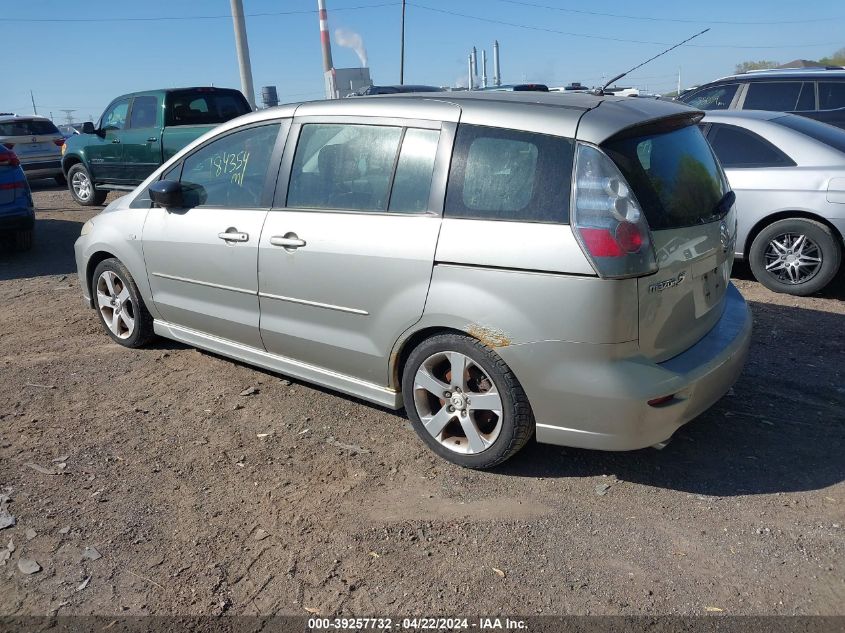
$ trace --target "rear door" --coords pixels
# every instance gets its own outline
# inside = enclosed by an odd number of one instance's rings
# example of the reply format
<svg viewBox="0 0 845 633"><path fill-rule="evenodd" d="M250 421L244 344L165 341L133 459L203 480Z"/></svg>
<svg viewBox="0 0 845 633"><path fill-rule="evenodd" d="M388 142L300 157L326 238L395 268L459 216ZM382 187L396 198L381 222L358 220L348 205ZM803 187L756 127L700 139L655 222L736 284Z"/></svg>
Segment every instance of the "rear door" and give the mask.
<svg viewBox="0 0 845 633"><path fill-rule="evenodd" d="M455 126L442 128L440 122L306 117L295 119L277 192L277 207L268 214L259 249L259 289L262 339L269 352L383 385L388 383L388 355L401 333L421 318L429 285L440 223L445 177Z"/></svg>
<svg viewBox="0 0 845 633"><path fill-rule="evenodd" d="M173 325L261 349L257 287L258 242L270 202L286 126L277 121L239 128L211 140L187 156L164 175L162 179L181 181L185 199L183 208L151 208L143 230L143 251L153 299L164 320Z"/></svg>
<svg viewBox="0 0 845 633"><path fill-rule="evenodd" d="M122 134L124 129L127 125L131 98L127 97L115 101L107 108L100 121L97 134L88 136L89 143L85 148L92 177L98 182L111 182L118 183L124 178Z"/></svg>
<svg viewBox="0 0 845 633"><path fill-rule="evenodd" d="M157 95L135 95L131 105L128 125L121 135L121 142L123 149L123 177L130 181L139 183L147 178L162 162L160 136L163 114L160 99Z"/></svg>
<svg viewBox="0 0 845 633"><path fill-rule="evenodd" d="M721 316L732 264L736 225L735 210L721 208L724 197L729 190L726 179L710 147L695 124L671 131L649 130L628 132L624 138L612 139L601 146L624 174L648 220L659 269L655 274L638 278L639 310L639 343L642 353L660 363L688 349L711 329Z"/></svg>

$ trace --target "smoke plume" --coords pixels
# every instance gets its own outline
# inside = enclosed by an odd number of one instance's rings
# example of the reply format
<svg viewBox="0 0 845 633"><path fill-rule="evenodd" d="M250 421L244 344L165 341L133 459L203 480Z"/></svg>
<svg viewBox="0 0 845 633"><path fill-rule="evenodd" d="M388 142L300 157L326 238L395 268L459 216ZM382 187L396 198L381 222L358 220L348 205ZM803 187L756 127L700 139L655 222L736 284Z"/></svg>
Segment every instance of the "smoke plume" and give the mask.
<svg viewBox="0 0 845 633"><path fill-rule="evenodd" d="M337 45L353 49L359 58L362 67L368 67L368 59L362 36L356 32L345 28L339 28L335 30L335 41Z"/></svg>

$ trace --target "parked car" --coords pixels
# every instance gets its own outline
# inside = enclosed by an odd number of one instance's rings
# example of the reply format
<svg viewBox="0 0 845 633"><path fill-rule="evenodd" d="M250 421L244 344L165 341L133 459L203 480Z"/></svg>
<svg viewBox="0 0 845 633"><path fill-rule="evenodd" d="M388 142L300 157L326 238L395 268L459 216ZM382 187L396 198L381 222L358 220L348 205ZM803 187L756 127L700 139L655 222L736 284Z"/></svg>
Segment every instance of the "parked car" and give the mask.
<svg viewBox="0 0 845 633"><path fill-rule="evenodd" d="M29 185L16 153L0 143L0 236L6 239L12 239L17 250L29 250L32 246L35 220L34 207Z"/></svg>
<svg viewBox="0 0 845 633"><path fill-rule="evenodd" d="M101 205L110 190L131 191L165 161L186 145L217 125L251 111L250 106L238 90L207 87L198 88L167 89L133 93L116 98L106 109L96 126L91 122L83 123L81 135L69 137L63 152L61 167L67 179L70 192L75 201L84 206Z"/></svg>
<svg viewBox="0 0 845 633"><path fill-rule="evenodd" d="M434 86L422 85L403 84L401 85L385 85L383 86L371 85L349 96L367 96L393 94L410 93L443 92L443 88Z"/></svg>
<svg viewBox="0 0 845 633"><path fill-rule="evenodd" d="M845 129L845 71L840 67L830 68L778 69L755 71L729 76L703 85L681 94L677 100L702 110L761 110L793 113L840 127Z"/></svg>
<svg viewBox="0 0 845 633"><path fill-rule="evenodd" d="M803 296L820 291L836 276L841 263L845 228L845 130L795 115L757 111L708 112L702 124L704 132L725 170L737 197L738 221L736 257L747 259L757 280L773 291Z"/></svg>
<svg viewBox="0 0 845 633"><path fill-rule="evenodd" d="M81 289L111 338L125 347L141 346L157 334L397 409L404 405L419 436L439 455L465 467L488 468L515 454L535 432L539 442L608 450L636 449L661 443L720 398L740 374L748 351L751 323L747 304L729 281L736 221L727 181L697 124L703 113L673 103L579 94L522 96L506 93L463 91L434 96L404 95L306 103L260 111L220 126L178 153L131 194L120 198L84 225L75 249Z"/></svg>
<svg viewBox="0 0 845 633"><path fill-rule="evenodd" d="M50 119L38 116L0 115L0 143L15 153L20 161L21 166L28 179L53 178L59 185L64 185L65 181L61 166L61 149L64 143L64 137Z"/></svg>

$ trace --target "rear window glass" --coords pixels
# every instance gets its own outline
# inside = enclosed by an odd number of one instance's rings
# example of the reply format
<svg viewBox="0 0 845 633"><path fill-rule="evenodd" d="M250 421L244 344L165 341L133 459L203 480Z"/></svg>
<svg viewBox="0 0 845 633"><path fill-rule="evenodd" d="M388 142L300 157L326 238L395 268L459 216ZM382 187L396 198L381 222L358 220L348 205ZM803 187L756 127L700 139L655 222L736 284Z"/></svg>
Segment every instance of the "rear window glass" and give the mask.
<svg viewBox="0 0 845 633"><path fill-rule="evenodd" d="M798 102L802 89L802 82L751 82L748 87L743 109L752 109L770 111L795 111L798 106Z"/></svg>
<svg viewBox="0 0 845 633"><path fill-rule="evenodd" d="M669 132L631 137L610 141L602 147L617 165L636 195L652 230L677 228L714 221L716 209L727 189L722 173L710 147L697 126L692 125Z"/></svg>
<svg viewBox="0 0 845 633"><path fill-rule="evenodd" d="M819 82L819 109L823 110L845 108L845 80L838 82Z"/></svg>
<svg viewBox="0 0 845 633"><path fill-rule="evenodd" d="M167 97L167 125L203 125L221 123L251 111L241 93L225 91L210 92L187 91L170 93Z"/></svg>
<svg viewBox="0 0 845 633"><path fill-rule="evenodd" d="M834 126L801 116L790 115L774 119L776 123L806 135L831 147L841 152L845 153L845 130Z"/></svg>
<svg viewBox="0 0 845 633"><path fill-rule="evenodd" d="M0 122L0 136L22 136L45 135L60 135L59 131L53 123L49 121L36 119L32 120L23 120Z"/></svg>
<svg viewBox="0 0 845 633"><path fill-rule="evenodd" d="M574 143L570 139L526 132L461 124L458 129L448 185L445 212L446 217L539 222L568 223L571 172L574 153Z"/></svg>
<svg viewBox="0 0 845 633"><path fill-rule="evenodd" d="M742 168L794 166L795 164L787 155L763 138L753 132L730 125L720 124L713 124L709 137L709 142L723 166L727 168Z"/></svg>

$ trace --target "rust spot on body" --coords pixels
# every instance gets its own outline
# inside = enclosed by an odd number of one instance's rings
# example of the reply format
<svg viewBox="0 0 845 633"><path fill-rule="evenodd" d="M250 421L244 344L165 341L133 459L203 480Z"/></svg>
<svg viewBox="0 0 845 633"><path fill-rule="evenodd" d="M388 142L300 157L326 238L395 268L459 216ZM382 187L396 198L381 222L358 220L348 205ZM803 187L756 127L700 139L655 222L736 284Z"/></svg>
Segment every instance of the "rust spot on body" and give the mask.
<svg viewBox="0 0 845 633"><path fill-rule="evenodd" d="M494 348L504 347L510 345L511 341L505 332L497 328L475 324L471 324L467 326L467 333L476 338L481 342L489 347Z"/></svg>

